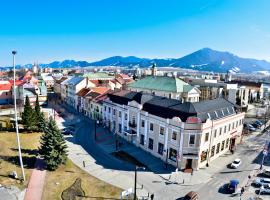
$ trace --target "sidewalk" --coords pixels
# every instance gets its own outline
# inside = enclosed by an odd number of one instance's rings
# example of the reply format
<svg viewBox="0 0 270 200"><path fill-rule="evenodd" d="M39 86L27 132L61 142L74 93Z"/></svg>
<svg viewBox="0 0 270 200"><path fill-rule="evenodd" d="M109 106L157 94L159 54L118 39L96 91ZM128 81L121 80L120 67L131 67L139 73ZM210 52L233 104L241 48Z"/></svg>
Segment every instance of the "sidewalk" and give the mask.
<svg viewBox="0 0 270 200"><path fill-rule="evenodd" d="M115 186L124 189L122 190L126 190L130 188L134 189L134 172L132 171L125 171L109 169L103 168L103 166L96 164L96 160L90 155L79 145L75 144L72 142L67 141L68 148L69 152L69 158L78 166L83 170L90 174L91 175L105 182ZM142 196L146 196L148 195L148 191L146 191L138 182L137 185L137 194L139 197Z"/></svg>
<svg viewBox="0 0 270 200"><path fill-rule="evenodd" d="M35 168L32 172L28 186L26 190L26 192L24 200L42 200L43 190L46 174L46 170L44 170L44 163L42 159L37 158L35 166Z"/></svg>

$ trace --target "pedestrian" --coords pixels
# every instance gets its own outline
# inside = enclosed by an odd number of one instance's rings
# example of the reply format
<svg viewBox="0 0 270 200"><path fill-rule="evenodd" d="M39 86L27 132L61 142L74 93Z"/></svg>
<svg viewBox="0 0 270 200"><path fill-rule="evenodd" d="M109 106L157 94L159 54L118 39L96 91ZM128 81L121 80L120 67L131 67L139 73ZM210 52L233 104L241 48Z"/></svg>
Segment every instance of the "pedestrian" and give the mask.
<svg viewBox="0 0 270 200"><path fill-rule="evenodd" d="M155 199L154 198L154 194L151 194L150 197L151 200Z"/></svg>

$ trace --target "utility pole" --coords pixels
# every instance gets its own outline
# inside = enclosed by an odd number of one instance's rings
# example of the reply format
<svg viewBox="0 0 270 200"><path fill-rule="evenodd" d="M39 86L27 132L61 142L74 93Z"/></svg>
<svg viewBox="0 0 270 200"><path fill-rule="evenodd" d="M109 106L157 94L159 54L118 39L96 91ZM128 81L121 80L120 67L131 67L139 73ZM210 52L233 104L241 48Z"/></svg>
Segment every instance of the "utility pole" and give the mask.
<svg viewBox="0 0 270 200"><path fill-rule="evenodd" d="M137 195L136 194L137 179L137 170L140 169L145 170L145 167L143 167L135 166L135 175L134 188L134 200L136 200Z"/></svg>
<svg viewBox="0 0 270 200"><path fill-rule="evenodd" d="M17 113L16 96L16 83L15 79L16 77L15 73L16 75L15 68L15 56L17 52L16 51L12 51L13 57L13 93L14 103L15 117L16 133L18 149L19 155L19 159L22 172L23 181L25 181L25 176L22 157L21 151L21 148L19 134L18 124Z"/></svg>

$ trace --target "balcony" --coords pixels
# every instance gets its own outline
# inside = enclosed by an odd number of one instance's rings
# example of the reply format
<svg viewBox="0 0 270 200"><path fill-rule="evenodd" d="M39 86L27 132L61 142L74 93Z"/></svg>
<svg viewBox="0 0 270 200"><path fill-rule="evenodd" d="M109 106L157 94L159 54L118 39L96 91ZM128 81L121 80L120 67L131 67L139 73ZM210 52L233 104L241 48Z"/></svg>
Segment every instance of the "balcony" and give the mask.
<svg viewBox="0 0 270 200"><path fill-rule="evenodd" d="M129 122L129 127L134 128L136 128L137 124L133 122Z"/></svg>

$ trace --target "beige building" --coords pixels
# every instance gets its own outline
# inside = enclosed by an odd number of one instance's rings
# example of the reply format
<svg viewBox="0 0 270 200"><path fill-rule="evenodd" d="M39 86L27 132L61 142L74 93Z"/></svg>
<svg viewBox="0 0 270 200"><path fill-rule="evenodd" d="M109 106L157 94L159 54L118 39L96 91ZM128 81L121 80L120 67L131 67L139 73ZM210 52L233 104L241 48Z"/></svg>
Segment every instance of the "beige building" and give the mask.
<svg viewBox="0 0 270 200"><path fill-rule="evenodd" d="M218 99L199 102L190 102L182 103L178 100L166 98L138 92L124 91L108 94L108 99L103 101L103 122L115 133L155 156L172 165L181 169L199 169L226 152L230 149L234 150L236 146L241 140L244 114L236 111L233 104L224 99Z"/></svg>

